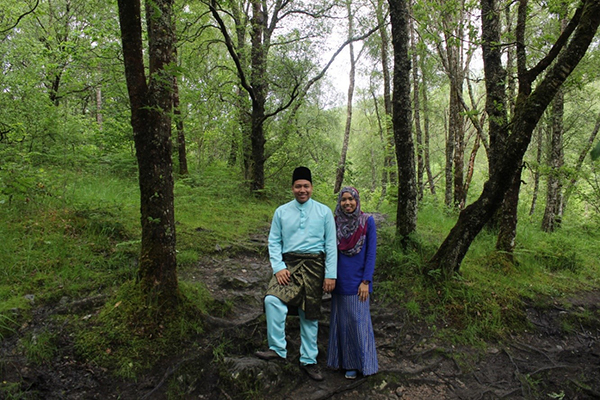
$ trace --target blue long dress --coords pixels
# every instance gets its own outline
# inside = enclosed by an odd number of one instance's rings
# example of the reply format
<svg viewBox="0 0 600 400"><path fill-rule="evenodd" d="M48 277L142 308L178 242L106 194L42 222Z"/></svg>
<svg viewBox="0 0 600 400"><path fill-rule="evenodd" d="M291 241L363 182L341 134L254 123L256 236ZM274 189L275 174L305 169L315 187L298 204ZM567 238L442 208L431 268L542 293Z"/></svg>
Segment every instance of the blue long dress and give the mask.
<svg viewBox="0 0 600 400"><path fill-rule="evenodd" d="M370 312L370 297L365 301L360 301L358 295L358 287L363 280L371 281L369 290L371 294L377 239L374 219L370 216L367 221L367 231L365 244L359 253L353 256L348 256L338 252L337 276L336 287L332 294L328 356L327 364L330 368L348 370L358 370L365 376L375 374L378 370L378 364L375 341Z"/></svg>

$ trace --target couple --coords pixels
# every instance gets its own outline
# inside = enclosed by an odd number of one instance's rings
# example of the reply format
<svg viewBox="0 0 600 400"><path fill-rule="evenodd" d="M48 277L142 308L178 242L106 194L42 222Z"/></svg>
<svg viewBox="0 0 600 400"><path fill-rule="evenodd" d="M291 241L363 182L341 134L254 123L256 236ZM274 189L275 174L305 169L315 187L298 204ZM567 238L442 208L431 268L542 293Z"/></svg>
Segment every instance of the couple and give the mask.
<svg viewBox="0 0 600 400"><path fill-rule="evenodd" d="M285 330L287 314L299 315L301 340L300 355L300 366L313 380L324 380L316 361L318 352L317 339L322 293L332 293L328 358L327 364L330 368L345 370L345 378L355 379L359 372L366 376L377 372L378 364L368 301L375 264L376 240L375 224L373 218L361 212L359 195L356 189L347 186L340 191L334 217L328 207L311 199L313 187L311 173L307 167L299 167L294 170L292 180L292 191L296 199L281 206L275 211L269 235L269 256L274 275L269 284L264 302L269 350L254 354L263 360L281 360L287 357Z"/></svg>

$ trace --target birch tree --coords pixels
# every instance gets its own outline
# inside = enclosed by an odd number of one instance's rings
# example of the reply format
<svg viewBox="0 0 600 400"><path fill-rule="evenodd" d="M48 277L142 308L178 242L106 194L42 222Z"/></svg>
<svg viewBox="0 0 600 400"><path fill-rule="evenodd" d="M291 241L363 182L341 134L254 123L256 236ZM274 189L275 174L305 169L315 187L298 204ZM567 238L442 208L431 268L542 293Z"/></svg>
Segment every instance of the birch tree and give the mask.
<svg viewBox="0 0 600 400"><path fill-rule="evenodd" d="M346 160L352 124L353 101L355 84L357 58L354 51L354 45L352 42L348 44L350 63L349 80L349 84L347 92L346 120L340 159L337 167L334 187L334 193L338 193L341 189L344 178ZM347 1L346 6L348 14L348 38L352 39L354 32L354 18L351 1Z"/></svg>

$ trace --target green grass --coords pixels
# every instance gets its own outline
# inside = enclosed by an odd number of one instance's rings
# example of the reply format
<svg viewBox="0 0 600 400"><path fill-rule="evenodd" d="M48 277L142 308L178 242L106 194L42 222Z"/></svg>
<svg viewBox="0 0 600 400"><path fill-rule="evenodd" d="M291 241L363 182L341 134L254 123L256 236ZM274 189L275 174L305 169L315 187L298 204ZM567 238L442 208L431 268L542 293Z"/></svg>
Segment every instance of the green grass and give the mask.
<svg viewBox="0 0 600 400"><path fill-rule="evenodd" d="M16 333L16 320L10 316L2 313L0 313L0 340L1 340L6 336Z"/></svg>
<svg viewBox="0 0 600 400"><path fill-rule="evenodd" d="M458 343L481 344L486 340L500 340L510 332L528 329L523 309L525 301L537 302L546 300L563 301L578 292L600 288L600 266L597 261L600 254L600 230L597 225L574 218L570 224L564 223L560 230L550 234L541 232L538 220L521 219L518 226L517 243L515 254L516 263L510 264L495 253L496 233L483 230L471 246L460 268L460 275L450 281L434 283L423 276L422 271L426 262L434 253L453 225L456 217L442 208L427 203L420 207L415 249L405 253L394 243L393 232L389 229L379 230L378 262L375 279L380 282L378 294L383 301L403 302L405 308L412 318L425 320L438 336ZM564 329L571 329L574 321L563 321Z"/></svg>
<svg viewBox="0 0 600 400"><path fill-rule="evenodd" d="M31 292L53 297L52 288L57 288L60 292L75 295L105 284L115 285L135 276L135 260L138 256L140 240L139 203L137 181L103 174L72 174L56 171L46 171L46 175L56 183L46 195L34 198L28 202L0 208L0 251L3 261L0 265L0 303L11 301L11 297L20 297ZM183 266L194 264L200 255L214 253L219 248L244 249L251 233L263 233L268 229L270 217L277 204L257 201L246 194L242 183L227 174L221 176L205 177L198 176L177 181L175 188L178 258ZM226 182L219 185L214 182Z"/></svg>
<svg viewBox="0 0 600 400"><path fill-rule="evenodd" d="M20 342L20 346L23 352L29 361L35 364L40 364L49 361L53 358L57 351L56 336L51 332L44 330L39 332L31 333L22 338Z"/></svg>

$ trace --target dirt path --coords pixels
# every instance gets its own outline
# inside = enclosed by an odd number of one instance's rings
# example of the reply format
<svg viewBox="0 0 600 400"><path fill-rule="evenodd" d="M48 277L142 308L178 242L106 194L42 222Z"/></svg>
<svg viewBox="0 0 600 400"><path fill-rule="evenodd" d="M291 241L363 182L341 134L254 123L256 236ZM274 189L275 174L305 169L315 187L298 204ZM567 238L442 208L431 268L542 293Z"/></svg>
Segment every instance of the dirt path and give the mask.
<svg viewBox="0 0 600 400"><path fill-rule="evenodd" d="M402 306L382 305L377 298L377 286L373 297L372 314L379 356L380 372L375 376L355 381L345 381L341 372L325 370L325 382L313 382L301 373L297 368L299 340L297 321L290 320L287 330L291 359L286 367L254 359L250 354L265 344L265 325L260 316L262 312L261 301L270 272L267 259L254 256L243 256L235 259L207 260L200 264L212 266L219 273L195 272L210 286L214 296L235 303L230 319L240 323L228 336L238 345L233 345L225 360L231 376L238 376L220 384L220 398L235 398L245 376L262 381L263 394L274 399L480 399L585 399L600 398L600 332L599 316L600 293L587 293L570 302L575 306L569 311L556 306L542 310L533 307L527 310L527 316L534 329L522 335L512 337L507 342L493 344L483 350L437 342L425 323L410 319ZM324 301L325 317L320 325L319 344L320 348L319 363L325 365L328 325L327 320L329 303ZM588 316L587 325L572 326L568 335L563 332L566 313L580 313Z"/></svg>
<svg viewBox="0 0 600 400"><path fill-rule="evenodd" d="M216 256L202 258L196 268L180 271L181 279L192 282L203 282L218 301L231 306L231 311L221 318L207 318L207 333L192 343L182 343L183 352L133 382L116 379L106 371L78 360L73 349L72 336L66 327L57 325L53 317L76 306L80 312L96 312L104 300L100 297L73 301L65 298L62 304L37 309L32 321L22 327L16 335L2 342L0 349L0 371L2 384L21 382L20 397L1 397L8 392L0 391L0 398L37 399L268 399L272 400L363 399L600 399L600 293L586 293L570 302L575 306L568 310L555 306L543 310L532 307L526 311L534 330L501 343L496 343L483 350L437 342L425 323L410 318L401 305L384 305L377 299L377 285L373 298L372 311L380 368L379 374L349 382L340 372L324 369L324 382L313 382L298 369L299 332L297 319L290 317L287 328L290 357L288 363L266 362L252 356L254 351L266 347L265 328L261 300L271 271L266 256L247 254L234 257ZM58 332L60 352L52 362L40 365L29 365L19 351L18 339L42 328ZM325 317L320 325L318 362L325 366L329 301L324 302ZM580 321L571 325L565 334L565 321ZM577 313L572 319L564 317Z"/></svg>

